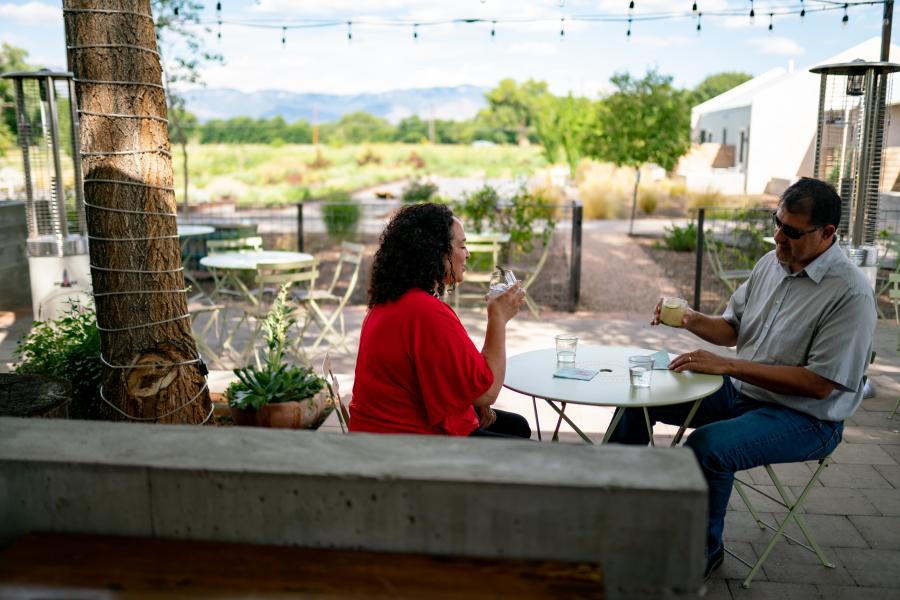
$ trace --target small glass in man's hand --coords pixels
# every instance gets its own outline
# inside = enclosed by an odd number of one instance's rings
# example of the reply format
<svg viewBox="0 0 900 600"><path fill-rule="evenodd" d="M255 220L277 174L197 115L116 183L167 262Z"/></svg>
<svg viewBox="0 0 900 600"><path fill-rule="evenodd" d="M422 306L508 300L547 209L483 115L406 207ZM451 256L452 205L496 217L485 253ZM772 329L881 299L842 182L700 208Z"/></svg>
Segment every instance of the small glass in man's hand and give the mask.
<svg viewBox="0 0 900 600"><path fill-rule="evenodd" d="M517 283L518 281L514 273L510 270L497 266L492 273L489 285L489 295L493 297L502 294Z"/></svg>

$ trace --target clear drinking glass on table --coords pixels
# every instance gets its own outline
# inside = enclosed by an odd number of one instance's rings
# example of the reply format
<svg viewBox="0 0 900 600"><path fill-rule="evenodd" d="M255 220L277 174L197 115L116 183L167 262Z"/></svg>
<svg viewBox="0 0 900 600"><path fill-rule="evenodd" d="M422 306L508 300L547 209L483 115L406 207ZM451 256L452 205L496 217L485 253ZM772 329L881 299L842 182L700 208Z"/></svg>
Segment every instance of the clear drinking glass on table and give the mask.
<svg viewBox="0 0 900 600"><path fill-rule="evenodd" d="M517 283L518 281L515 275L511 270L496 266L491 275L488 294L493 297L501 294Z"/></svg>
<svg viewBox="0 0 900 600"><path fill-rule="evenodd" d="M575 366L578 337L570 334L559 334L555 336L556 356L558 365Z"/></svg>
<svg viewBox="0 0 900 600"><path fill-rule="evenodd" d="M649 388L651 384L653 361L653 356L631 356L628 360L630 382L632 387Z"/></svg>

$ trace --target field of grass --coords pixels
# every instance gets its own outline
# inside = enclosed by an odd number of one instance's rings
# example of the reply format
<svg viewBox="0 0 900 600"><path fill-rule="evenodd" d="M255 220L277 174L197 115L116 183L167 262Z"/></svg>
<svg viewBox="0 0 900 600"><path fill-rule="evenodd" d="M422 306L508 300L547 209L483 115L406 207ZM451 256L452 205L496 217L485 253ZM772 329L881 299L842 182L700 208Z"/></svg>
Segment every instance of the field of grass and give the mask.
<svg viewBox="0 0 900 600"><path fill-rule="evenodd" d="M546 165L539 147L498 146L482 147L443 145L369 144L360 146L333 147L304 145L189 145L188 150L190 204L223 200L233 200L242 205L279 205L356 190L394 180L432 175L444 177L513 177L528 176ZM178 202L183 202L183 158L179 147L174 146L173 156Z"/></svg>

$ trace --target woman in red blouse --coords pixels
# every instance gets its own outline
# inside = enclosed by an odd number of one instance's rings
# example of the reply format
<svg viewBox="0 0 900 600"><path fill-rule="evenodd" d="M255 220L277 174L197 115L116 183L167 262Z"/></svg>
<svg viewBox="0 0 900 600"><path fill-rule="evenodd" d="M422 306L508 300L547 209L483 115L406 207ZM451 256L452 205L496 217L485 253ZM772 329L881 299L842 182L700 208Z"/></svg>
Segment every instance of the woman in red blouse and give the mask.
<svg viewBox="0 0 900 600"><path fill-rule="evenodd" d="M527 421L519 415L490 408L496 400L505 376L506 357L505 340L507 322L519 312L525 296L520 284L487 301L487 327L483 349L479 353L454 311L440 299L448 286L463 282L468 256L462 224L445 205L426 203L402 207L383 231L372 269L368 294L368 311L362 326L350 413L350 431L360 432L396 433L529 438L531 434Z"/></svg>

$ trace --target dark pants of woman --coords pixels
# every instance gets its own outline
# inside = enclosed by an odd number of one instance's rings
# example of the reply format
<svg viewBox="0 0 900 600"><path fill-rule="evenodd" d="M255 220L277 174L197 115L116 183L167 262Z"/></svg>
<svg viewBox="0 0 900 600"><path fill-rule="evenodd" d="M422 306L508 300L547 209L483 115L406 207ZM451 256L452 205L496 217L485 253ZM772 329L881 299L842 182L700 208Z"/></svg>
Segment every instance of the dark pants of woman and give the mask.
<svg viewBox="0 0 900 600"><path fill-rule="evenodd" d="M497 409L493 409L496 415L496 420L492 425L486 428L478 428L471 433L469 437L483 437L517 439L529 439L531 436L531 429L526 419L518 414Z"/></svg>

